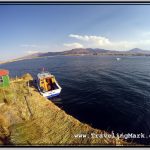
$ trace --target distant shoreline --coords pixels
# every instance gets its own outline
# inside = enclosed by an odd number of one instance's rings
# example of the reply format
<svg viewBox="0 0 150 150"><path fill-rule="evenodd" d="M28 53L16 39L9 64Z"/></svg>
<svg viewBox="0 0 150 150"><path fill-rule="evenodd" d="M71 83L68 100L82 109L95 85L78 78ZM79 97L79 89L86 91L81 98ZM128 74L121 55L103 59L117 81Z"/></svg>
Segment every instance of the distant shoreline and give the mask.
<svg viewBox="0 0 150 150"><path fill-rule="evenodd" d="M110 50L103 49L99 48L77 48L73 49L60 52L43 52L35 53L18 58L6 61L0 62L0 64L4 64L13 62L23 60L32 59L49 57L62 56L119 56L117 57L122 56L150 56L150 51L146 50L141 50L143 49L136 48L126 51Z"/></svg>
<svg viewBox="0 0 150 150"><path fill-rule="evenodd" d="M37 57L27 58L15 59L7 61L0 62L0 65L14 62L25 60L29 60L41 58L45 58L59 56L125 56L123 57L134 56L132 57L137 56L144 56L149 57L150 55L150 54L139 54L141 53L137 54L107 54L109 53L105 54L106 53L102 54L96 54L98 55L90 54L74 54L64 55L60 55L46 56Z"/></svg>

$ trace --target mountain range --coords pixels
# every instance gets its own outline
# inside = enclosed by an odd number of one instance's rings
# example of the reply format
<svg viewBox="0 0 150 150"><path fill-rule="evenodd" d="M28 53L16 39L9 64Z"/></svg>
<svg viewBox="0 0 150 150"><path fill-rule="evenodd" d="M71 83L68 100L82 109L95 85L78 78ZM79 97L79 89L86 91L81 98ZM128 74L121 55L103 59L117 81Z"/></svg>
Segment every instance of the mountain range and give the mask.
<svg viewBox="0 0 150 150"><path fill-rule="evenodd" d="M126 56L130 55L135 56L144 56L142 55L150 56L150 51L146 50L144 50L137 48L132 49L127 51L123 51L109 50L97 48L78 48L74 49L61 52L54 52L36 53L29 55L25 56L19 59L28 59L40 57L46 57L50 56L63 55L121 55Z"/></svg>

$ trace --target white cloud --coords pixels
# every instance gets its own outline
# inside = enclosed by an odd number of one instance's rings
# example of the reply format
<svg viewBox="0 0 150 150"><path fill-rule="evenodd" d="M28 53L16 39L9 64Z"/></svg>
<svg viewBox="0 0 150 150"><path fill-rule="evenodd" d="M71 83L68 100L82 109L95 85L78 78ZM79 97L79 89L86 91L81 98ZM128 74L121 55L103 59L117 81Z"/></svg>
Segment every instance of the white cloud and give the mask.
<svg viewBox="0 0 150 150"><path fill-rule="evenodd" d="M92 42L102 45L106 44L110 44L110 42L108 38L100 36L96 36L90 35L91 36L85 35L83 36L74 34L70 34L69 36L80 40L90 42L88 41Z"/></svg>
<svg viewBox="0 0 150 150"><path fill-rule="evenodd" d="M83 45L79 43L65 43L64 46L70 48L83 48Z"/></svg>
<svg viewBox="0 0 150 150"><path fill-rule="evenodd" d="M115 50L128 50L136 47L145 49L149 49L150 51L150 40L148 39L143 40L127 41L116 41L110 40L110 39L103 36L87 35L70 34L69 37L71 37L79 40L83 43L84 47L89 47L93 48L93 47L97 48L101 48Z"/></svg>
<svg viewBox="0 0 150 150"><path fill-rule="evenodd" d="M28 54L32 54L39 53L39 51L31 50L27 51Z"/></svg>

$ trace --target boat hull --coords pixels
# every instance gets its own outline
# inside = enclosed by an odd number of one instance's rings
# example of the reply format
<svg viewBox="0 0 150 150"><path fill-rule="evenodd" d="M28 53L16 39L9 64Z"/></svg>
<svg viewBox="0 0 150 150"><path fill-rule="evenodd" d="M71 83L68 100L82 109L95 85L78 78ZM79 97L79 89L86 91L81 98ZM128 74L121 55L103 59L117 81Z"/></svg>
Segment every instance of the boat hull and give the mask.
<svg viewBox="0 0 150 150"><path fill-rule="evenodd" d="M46 92L44 93L40 92L41 95L49 99L50 98L58 96L61 92L61 89L56 89L58 90L49 91L51 92Z"/></svg>
<svg viewBox="0 0 150 150"><path fill-rule="evenodd" d="M57 96L61 93L61 89L62 89L59 85L55 78L55 76L54 76L48 72L41 72L43 73L39 73L37 76L37 86L40 93L43 97L50 98Z"/></svg>
<svg viewBox="0 0 150 150"><path fill-rule="evenodd" d="M58 89L46 92L42 92L39 86L39 84L37 84L38 89L41 95L44 97L49 98L47 99L58 96L61 92L61 88L58 84L56 81L56 83L58 87Z"/></svg>

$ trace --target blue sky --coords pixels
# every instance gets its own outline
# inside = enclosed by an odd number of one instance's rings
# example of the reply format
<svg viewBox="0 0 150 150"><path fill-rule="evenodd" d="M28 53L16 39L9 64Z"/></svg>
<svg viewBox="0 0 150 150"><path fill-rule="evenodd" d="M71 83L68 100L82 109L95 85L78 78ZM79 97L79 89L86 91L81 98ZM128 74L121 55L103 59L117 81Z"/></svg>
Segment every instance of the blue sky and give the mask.
<svg viewBox="0 0 150 150"><path fill-rule="evenodd" d="M0 5L0 61L14 58L38 52L57 51L69 50L73 48L87 47L96 48L101 48L117 50L127 50L136 47L148 50L150 50L150 5Z"/></svg>

